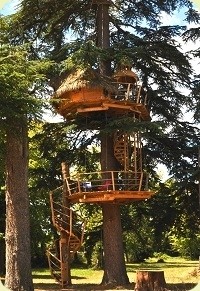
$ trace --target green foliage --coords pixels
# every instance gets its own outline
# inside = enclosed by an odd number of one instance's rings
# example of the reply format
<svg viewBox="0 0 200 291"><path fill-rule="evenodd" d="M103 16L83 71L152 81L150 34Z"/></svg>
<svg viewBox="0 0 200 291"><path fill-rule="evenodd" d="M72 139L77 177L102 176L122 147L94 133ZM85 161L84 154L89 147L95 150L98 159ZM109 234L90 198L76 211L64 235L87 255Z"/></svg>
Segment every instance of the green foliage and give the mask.
<svg viewBox="0 0 200 291"><path fill-rule="evenodd" d="M103 265L103 250L102 241L98 241L93 248L91 261L91 265L93 269L101 269Z"/></svg>
<svg viewBox="0 0 200 291"><path fill-rule="evenodd" d="M104 58L104 60L109 58L108 53L107 51L102 49L102 48L97 47L93 41L90 40L83 43L79 44L81 46L76 48L76 50L70 54L69 58L64 61L64 63L67 69L82 68L84 68L82 69L94 67L93 68L97 67L97 64L101 62Z"/></svg>
<svg viewBox="0 0 200 291"><path fill-rule="evenodd" d="M172 15L175 10L185 6L186 21L200 22L198 14L193 8L191 1L180 0L166 1L115 1L114 5L110 7L110 47L106 50L101 49L96 46L97 35L95 30L98 5L92 5L92 1L68 0L61 1L43 0L35 2L30 0L22 0L19 13L14 17L9 26L9 38L4 34L4 39L11 39L16 43L31 41L29 53L32 58L42 59L46 57L57 62L47 70L51 85L56 89L66 74L73 68L86 68L90 66L97 69L101 60L110 60L112 73L121 65L128 63L133 66L147 90L149 99L148 107L154 118L155 122L145 122L140 125L128 117L108 121L105 131L110 132L119 127L130 132L136 129L141 129L144 142L144 154L146 161L146 167L151 174L151 187L155 188L157 195L149 201L124 208L122 214L127 256L132 260L140 260L151 255L153 250L159 252L168 252L179 251L178 247L172 250L169 241L169 235L172 228L177 237L182 237L183 230L182 225L196 234L199 214L197 198L198 194L196 182L198 177L198 154L197 149L199 145L198 129L187 121L183 121L182 107L192 109L197 122L199 114L199 76L194 76L190 63L190 55L184 53L177 40L185 30L185 26L163 26L161 22L161 16L163 12ZM34 232L42 242L46 242L42 232L49 234L48 215L44 205L48 205L48 191L57 187L62 183L60 165L64 160L74 169L81 171L92 171L98 168L99 152L95 149L98 142L97 132L82 132L87 126L86 120L76 118L76 124L44 124L32 140L30 171L31 176L30 183ZM88 264L91 264L92 256L97 257L99 251L93 246L100 241L101 233L101 220L98 208L81 206L78 210L90 218L85 239L85 247ZM158 162L165 164L175 179L170 180L166 183L160 183L154 169ZM14 78L17 82L26 75L25 69L31 72L31 63L25 61L26 66L19 70L15 70ZM19 95L16 104L22 112L30 112L37 107L36 103L21 107L21 100ZM193 39L199 35L199 30L194 30L182 37ZM15 85L7 78L9 88ZM192 94L184 93L185 88L190 89ZM100 115L99 124L106 123ZM192 53L195 57L199 56L199 50ZM38 252L39 239L34 248ZM27 84L25 79L22 83L25 89ZM36 87L41 85L35 80ZM28 100L33 96L28 93ZM37 224L42 220L41 227ZM14 111L16 107L9 106ZM93 146L88 150L89 145ZM37 208L39 213L35 213Z"/></svg>
<svg viewBox="0 0 200 291"><path fill-rule="evenodd" d="M158 263L159 262L166 262L166 261L171 259L172 258L168 255L164 253L158 252L154 252L153 255L153 259L156 259Z"/></svg>
<svg viewBox="0 0 200 291"><path fill-rule="evenodd" d="M138 230L137 232L135 227L133 227L132 231L126 232L123 233L124 239L125 252L126 256L127 263L140 262L142 262L153 254L153 245L154 239L152 231L147 223L146 225L138 225Z"/></svg>
<svg viewBox="0 0 200 291"><path fill-rule="evenodd" d="M176 236L174 235L170 236L170 242L172 246L173 250L180 254L181 258L182 257L188 258L192 260L196 260L199 258L200 248L200 234L195 235L191 234L193 236L187 236L189 235L187 230L186 228L185 235L183 236Z"/></svg>
<svg viewBox="0 0 200 291"><path fill-rule="evenodd" d="M17 118L25 114L30 116L39 112L43 103L40 94L43 90L42 87L42 83L44 86L45 76L42 72L49 66L49 62L45 62L40 63L37 61L28 61L28 51L23 47L14 47L7 45L2 45L0 52L0 95L1 101L0 112L0 116L2 124L6 124L5 121L8 118Z"/></svg>

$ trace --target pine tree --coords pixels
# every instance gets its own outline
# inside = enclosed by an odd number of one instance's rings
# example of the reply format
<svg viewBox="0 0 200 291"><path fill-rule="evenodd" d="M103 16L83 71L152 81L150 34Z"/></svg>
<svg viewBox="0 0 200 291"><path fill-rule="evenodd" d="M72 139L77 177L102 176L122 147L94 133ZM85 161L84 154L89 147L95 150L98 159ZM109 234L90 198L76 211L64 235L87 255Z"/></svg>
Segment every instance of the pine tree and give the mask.
<svg viewBox="0 0 200 291"><path fill-rule="evenodd" d="M162 13L172 15L178 8L186 7L187 20L198 16L190 1L102 1L55 1L51 0L34 2L29 0L22 0L17 20L19 25L18 38L32 41L34 56L41 58L44 54L58 63L56 69L59 74L55 78L55 71L50 74L51 83L56 90L62 80L62 76L72 68L99 67L102 72L107 75L111 74L119 65L127 62L133 66L148 91L149 103L149 108L152 114L158 121L150 123L143 123L143 137L148 141L145 145L147 165L153 168L157 162L161 161L173 170L177 169L175 165L180 158L182 163L183 147L182 142L187 140L189 134L183 129L187 126L188 131L193 131L194 135L193 139L196 146L196 132L188 122L182 122L182 106L189 107L197 100L195 96L189 96L179 89L182 88L191 88L191 80L192 70L188 56L181 51L180 43L176 40L185 30L185 26L162 26ZM119 284L124 284L128 282L125 270L125 264L122 258L122 250L121 237L107 232L105 246L106 259L104 272L103 283L115 282ZM116 232L121 234L120 217L119 207L110 207L106 204L103 208L105 230L114 229L114 224L118 226ZM100 36L102 32L98 30L98 16L103 3L109 4L109 14L106 18L107 23L106 27L109 34L109 40L105 35L101 40ZM112 132L114 127L121 128L134 129L137 125L129 119L110 122L106 130ZM114 159L106 157L110 168L115 168ZM108 252L112 252L114 259L109 259ZM105 139L102 138L102 151ZM106 224L113 220L113 225ZM33 42L39 39L36 46ZM111 244L107 241L112 237ZM174 147L177 151L174 156ZM72 38L68 34L73 34ZM108 68L108 63L112 65ZM119 254L117 258L117 249Z"/></svg>
<svg viewBox="0 0 200 291"><path fill-rule="evenodd" d="M5 146L4 158L5 162L5 173L6 179L5 183L6 189L6 231L5 235L6 247L6 275L5 284L10 290L21 291L19 290L33 291L33 286L31 268L30 233L29 201L28 188L28 121L31 116L37 116L41 103L36 97L36 92L39 92L41 83L45 76L41 73L44 63L38 65L38 61L29 61L29 57L28 50L22 46L14 46L9 43L9 34L6 26L8 18L0 18L2 29L0 34L1 38L0 63L0 95L1 101L0 110L1 130Z"/></svg>

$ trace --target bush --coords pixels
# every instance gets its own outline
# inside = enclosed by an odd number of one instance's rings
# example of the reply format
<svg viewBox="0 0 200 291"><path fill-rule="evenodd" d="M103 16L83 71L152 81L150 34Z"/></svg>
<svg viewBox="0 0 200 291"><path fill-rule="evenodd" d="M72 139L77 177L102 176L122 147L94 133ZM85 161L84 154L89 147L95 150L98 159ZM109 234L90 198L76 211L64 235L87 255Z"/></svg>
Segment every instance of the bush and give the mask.
<svg viewBox="0 0 200 291"><path fill-rule="evenodd" d="M180 255L180 256L190 258L188 259L194 260L199 258L200 250L200 234L195 235L197 236L187 237L182 237L184 236L178 237L174 236L174 235L170 237L170 242L172 246L173 250L177 251Z"/></svg>
<svg viewBox="0 0 200 291"><path fill-rule="evenodd" d="M147 233L145 236L146 237L142 237L133 232L125 232L124 234L125 240L124 238L125 251L126 259L127 263L136 262L142 262L153 254L153 250L152 245L153 247L153 242L150 234Z"/></svg>
<svg viewBox="0 0 200 291"><path fill-rule="evenodd" d="M100 241L98 241L94 247L93 249L92 256L91 265L92 263L92 268L97 269L101 269L103 265L103 263L102 242Z"/></svg>

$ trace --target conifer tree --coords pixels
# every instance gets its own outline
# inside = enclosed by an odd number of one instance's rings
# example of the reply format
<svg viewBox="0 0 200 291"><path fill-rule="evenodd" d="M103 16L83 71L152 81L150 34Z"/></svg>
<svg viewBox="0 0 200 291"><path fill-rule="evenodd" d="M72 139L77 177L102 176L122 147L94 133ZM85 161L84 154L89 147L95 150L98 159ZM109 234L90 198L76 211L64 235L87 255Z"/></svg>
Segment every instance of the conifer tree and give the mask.
<svg viewBox="0 0 200 291"><path fill-rule="evenodd" d="M23 290L26 291L33 291L33 286L31 268L30 233L29 203L28 186L28 121L31 117L36 116L41 104L36 96L40 90L40 86L45 77L42 73L43 61L38 65L38 61L29 61L29 54L26 47L11 45L9 41L9 34L7 28L7 19L9 23L9 18L2 17L0 21L2 25L0 35L1 39L0 62L0 93L1 103L0 108L1 132L2 138L5 144L4 160L5 164L5 173L6 179L5 183L6 193L6 229L5 233L6 249L6 273L5 284L10 290L17 291Z"/></svg>
<svg viewBox="0 0 200 291"><path fill-rule="evenodd" d="M100 64L110 63L111 74L116 69L118 65L127 62L132 65L148 91L149 105L152 115L156 121L144 124L143 131L146 141L145 145L147 166L153 168L157 162L161 161L174 171L179 160L183 163L183 151L188 156L183 146L188 146L187 140L190 136L189 131L194 133L192 140L196 146L197 139L196 130L187 122L180 120L183 118L182 111L183 106L190 107L197 100L195 95L187 95L180 88L191 88L192 69L187 54L183 53L177 39L185 30L184 26L174 25L162 26L162 17L173 14L177 9L186 8L186 21L193 19L198 20L198 13L194 9L191 1L180 0L168 1L126 1L122 0L118 1L87 1L73 0L57 1L51 0L34 2L30 0L22 0L20 10L17 19L19 29L17 36L19 41L25 39L32 42L34 55L40 58L45 55L57 62L56 72L51 72L50 81L52 86L57 89L62 79L63 74L68 72L73 67L96 67ZM115 282L120 285L128 282L125 272L124 261L117 258L105 264L103 283ZM98 14L100 7L103 2L109 3L109 25L107 24L109 31L109 45L99 47L99 37L97 28L98 24ZM125 127L131 131L136 125L130 118L117 121L117 129ZM119 225L116 232L120 233L120 227L119 223L120 213L119 208L115 207L110 213L110 222L115 216L115 225ZM115 253L122 253L121 242L111 232L115 240ZM107 131L111 131L116 125L116 121L107 125ZM105 240L106 253L112 250L107 238L107 246ZM109 213L105 205L104 217ZM122 269L114 273L117 266ZM110 159L110 167L114 167L113 163ZM109 229L115 230L113 224ZM104 72L108 73L104 66ZM184 131L187 126L187 133Z"/></svg>

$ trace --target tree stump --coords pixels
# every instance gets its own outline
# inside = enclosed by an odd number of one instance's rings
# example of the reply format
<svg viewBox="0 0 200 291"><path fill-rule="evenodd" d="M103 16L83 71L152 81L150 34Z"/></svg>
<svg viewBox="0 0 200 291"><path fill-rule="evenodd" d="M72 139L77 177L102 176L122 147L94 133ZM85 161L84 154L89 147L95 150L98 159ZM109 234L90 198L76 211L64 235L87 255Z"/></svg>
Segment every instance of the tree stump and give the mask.
<svg viewBox="0 0 200 291"><path fill-rule="evenodd" d="M162 291L167 290L166 287L166 283L164 275L164 271L160 270L138 270L136 274L136 278L135 291Z"/></svg>

